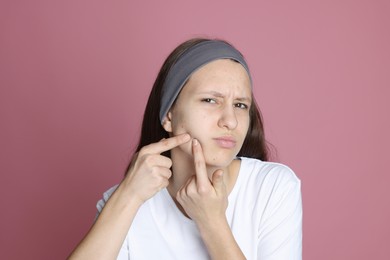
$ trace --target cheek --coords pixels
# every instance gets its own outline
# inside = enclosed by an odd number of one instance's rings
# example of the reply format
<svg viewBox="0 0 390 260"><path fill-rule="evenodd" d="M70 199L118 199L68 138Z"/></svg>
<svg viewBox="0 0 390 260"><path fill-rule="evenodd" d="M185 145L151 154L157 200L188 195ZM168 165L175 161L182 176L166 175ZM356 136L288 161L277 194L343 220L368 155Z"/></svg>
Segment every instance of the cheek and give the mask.
<svg viewBox="0 0 390 260"><path fill-rule="evenodd" d="M241 135L242 133L244 136L245 137L249 129L250 121L250 120L249 116L246 115L245 117L244 115L240 121L240 125L239 129Z"/></svg>
<svg viewBox="0 0 390 260"><path fill-rule="evenodd" d="M189 134L191 137L192 138L197 138L195 139L201 140L202 135L204 135L205 131L203 130L202 132L202 128L195 125L187 124L180 124L173 130L173 134L176 135L182 134L185 133Z"/></svg>
<svg viewBox="0 0 390 260"><path fill-rule="evenodd" d="M190 115L183 113L184 114L177 115L176 119L172 123L172 127L173 133L174 135L178 135L183 133L187 133L191 135L192 138L196 138L198 139L208 131L205 128L206 125L207 115L200 115L195 113L191 113Z"/></svg>

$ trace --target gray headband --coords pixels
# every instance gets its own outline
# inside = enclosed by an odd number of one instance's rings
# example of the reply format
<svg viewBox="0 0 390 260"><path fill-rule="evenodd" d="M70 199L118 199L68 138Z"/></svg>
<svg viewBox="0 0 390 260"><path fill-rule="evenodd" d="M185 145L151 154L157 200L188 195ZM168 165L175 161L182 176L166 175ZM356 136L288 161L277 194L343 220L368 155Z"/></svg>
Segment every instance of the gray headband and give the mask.
<svg viewBox="0 0 390 260"><path fill-rule="evenodd" d="M163 120L183 87L191 75L198 69L209 62L219 59L231 59L240 63L246 70L252 82L248 66L243 57L234 47L224 42L216 40L211 40L209 41L205 41L195 45L182 54L175 64L173 65L168 73L162 89L162 94L160 111L159 115L161 124L163 123Z"/></svg>

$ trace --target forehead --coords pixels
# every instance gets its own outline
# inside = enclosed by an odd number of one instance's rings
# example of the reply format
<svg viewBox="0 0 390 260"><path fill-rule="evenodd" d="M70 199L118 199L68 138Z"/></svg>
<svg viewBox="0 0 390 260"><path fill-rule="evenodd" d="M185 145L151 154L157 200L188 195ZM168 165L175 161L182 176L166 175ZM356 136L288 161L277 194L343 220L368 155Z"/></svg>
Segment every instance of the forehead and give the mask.
<svg viewBox="0 0 390 260"><path fill-rule="evenodd" d="M211 62L201 67L192 74L182 91L187 92L216 91L228 94L228 92L236 92L238 95L251 96L251 80L245 68L239 63L230 59L220 59Z"/></svg>

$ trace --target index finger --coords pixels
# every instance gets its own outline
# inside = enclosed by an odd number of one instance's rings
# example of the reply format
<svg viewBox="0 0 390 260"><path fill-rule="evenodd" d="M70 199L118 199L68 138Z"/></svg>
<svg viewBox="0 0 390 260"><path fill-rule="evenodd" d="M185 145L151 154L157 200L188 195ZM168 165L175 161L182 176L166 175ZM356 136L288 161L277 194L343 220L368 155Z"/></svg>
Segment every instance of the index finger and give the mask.
<svg viewBox="0 0 390 260"><path fill-rule="evenodd" d="M182 134L180 135L175 136L165 139L164 139L156 143L153 143L147 146L145 146L145 152L151 154L159 154L172 149L176 147L189 141L190 139L190 135L188 134Z"/></svg>
<svg viewBox="0 0 390 260"><path fill-rule="evenodd" d="M194 139L193 140L193 153L195 168L197 184L198 188L203 186L206 185L210 185L210 181L208 176L207 171L205 160L202 148L198 140Z"/></svg>

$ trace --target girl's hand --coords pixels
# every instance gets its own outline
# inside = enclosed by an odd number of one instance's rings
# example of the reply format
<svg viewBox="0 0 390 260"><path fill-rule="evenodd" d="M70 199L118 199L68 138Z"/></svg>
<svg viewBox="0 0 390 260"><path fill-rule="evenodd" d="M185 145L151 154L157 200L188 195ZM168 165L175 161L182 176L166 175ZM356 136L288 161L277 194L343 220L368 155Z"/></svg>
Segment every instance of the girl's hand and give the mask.
<svg viewBox="0 0 390 260"><path fill-rule="evenodd" d="M136 199L141 204L150 198L162 189L168 186L170 176L171 178L172 173L170 169L172 165L171 159L160 154L163 153L189 141L191 137L187 134L180 135L164 139L156 143L151 144L144 147L137 153L132 162L129 170L121 185L124 185L126 190L130 192L132 197Z"/></svg>
<svg viewBox="0 0 390 260"><path fill-rule="evenodd" d="M195 138L192 143L194 162L196 175L191 177L183 187L178 192L176 198L190 218L198 225L206 226L211 225L217 221L222 219L226 219L225 213L228 205L227 193L223 178L223 174L222 170L217 170L213 173L211 182L207 174L206 166L202 148L198 141Z"/></svg>

